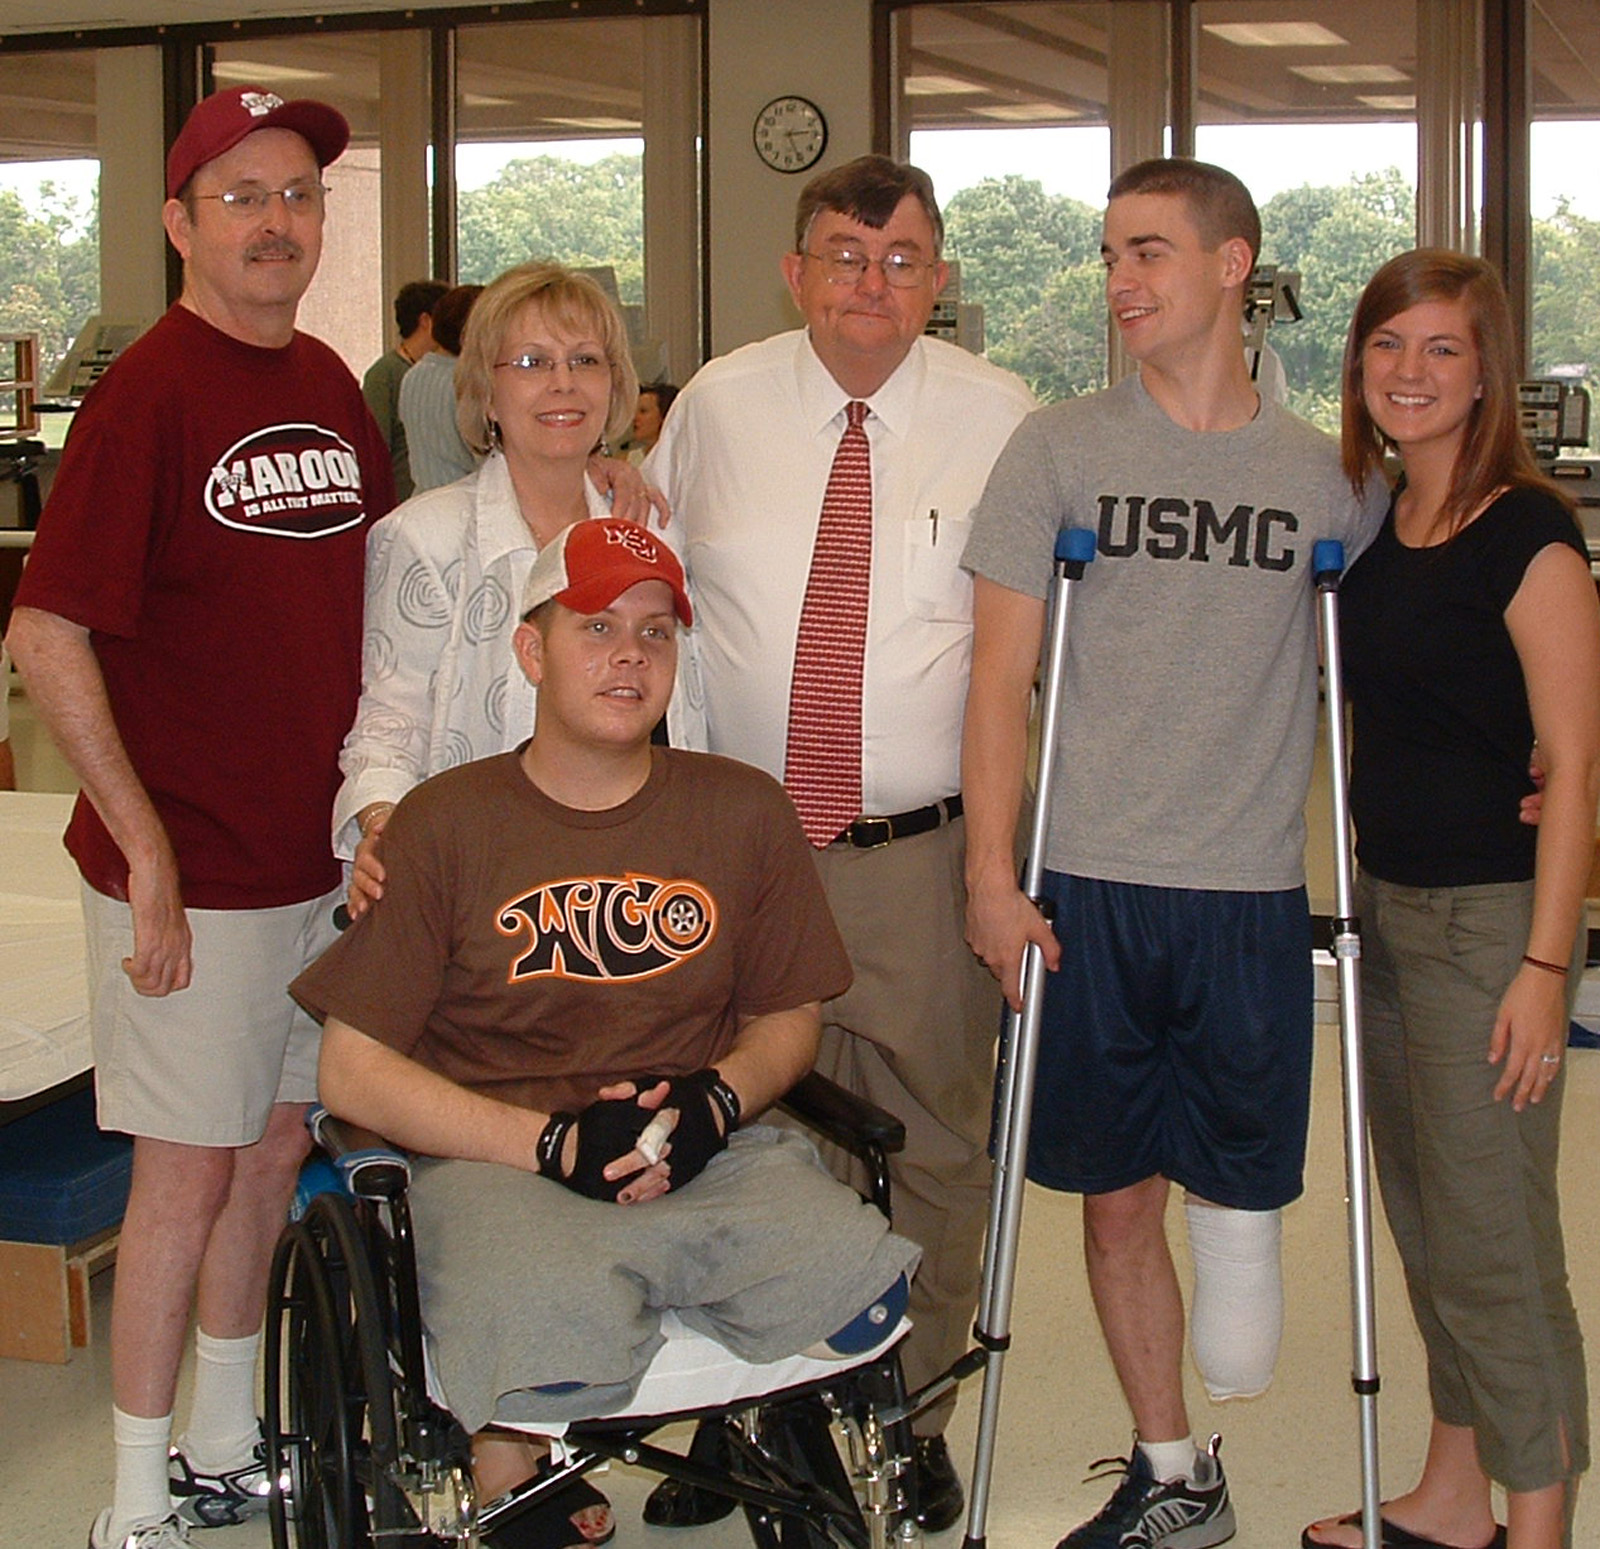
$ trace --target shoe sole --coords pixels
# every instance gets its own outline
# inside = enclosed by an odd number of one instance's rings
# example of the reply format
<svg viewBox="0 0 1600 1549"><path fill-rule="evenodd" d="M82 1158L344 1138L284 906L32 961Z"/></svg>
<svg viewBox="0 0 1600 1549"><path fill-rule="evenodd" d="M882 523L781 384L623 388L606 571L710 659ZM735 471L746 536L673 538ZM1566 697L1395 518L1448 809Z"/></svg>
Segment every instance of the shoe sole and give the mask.
<svg viewBox="0 0 1600 1549"><path fill-rule="evenodd" d="M1232 1539L1238 1530L1231 1504L1216 1516L1177 1530L1155 1541L1155 1549L1211 1549Z"/></svg>

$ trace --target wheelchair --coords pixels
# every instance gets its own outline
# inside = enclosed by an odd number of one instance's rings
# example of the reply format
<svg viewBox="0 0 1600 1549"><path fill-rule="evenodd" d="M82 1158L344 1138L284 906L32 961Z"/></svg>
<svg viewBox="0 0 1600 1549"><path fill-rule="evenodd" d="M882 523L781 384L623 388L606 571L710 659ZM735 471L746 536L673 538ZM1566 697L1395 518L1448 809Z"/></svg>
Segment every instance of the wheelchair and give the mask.
<svg viewBox="0 0 1600 1549"><path fill-rule="evenodd" d="M344 1189L318 1194L279 1239L271 1270L265 1339L269 1517L274 1549L473 1549L480 1537L605 1461L622 1461L718 1494L742 1506L756 1549L914 1549L919 1541L909 1417L951 1380L907 1400L897 1355L906 1322L863 1356L826 1363L799 1356L763 1367L743 1363L706 1337L678 1327L643 1378L635 1412L530 1429L554 1439L548 1467L485 1510L475 1498L468 1435L431 1394L408 1199L409 1165L403 1156L318 1109L311 1117L314 1138L337 1166ZM814 1073L792 1090L782 1106L820 1135L850 1152L866 1166L866 1197L889 1215L888 1154L904 1145L903 1125ZM729 1466L713 1468L650 1440L657 1430L684 1420L722 1424ZM684 1369L703 1363L693 1399L683 1399ZM646 1412L656 1392L669 1394L664 1413Z"/></svg>

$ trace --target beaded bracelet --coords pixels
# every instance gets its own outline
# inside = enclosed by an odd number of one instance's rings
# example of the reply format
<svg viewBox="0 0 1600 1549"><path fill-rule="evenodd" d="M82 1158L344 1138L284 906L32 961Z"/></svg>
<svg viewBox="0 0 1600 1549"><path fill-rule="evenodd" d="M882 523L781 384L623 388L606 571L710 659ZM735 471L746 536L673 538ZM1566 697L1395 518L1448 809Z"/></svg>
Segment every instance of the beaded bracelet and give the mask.
<svg viewBox="0 0 1600 1549"><path fill-rule="evenodd" d="M1540 959L1530 955L1524 954L1521 960L1523 963L1564 978L1568 976L1569 970L1566 965L1556 963Z"/></svg>

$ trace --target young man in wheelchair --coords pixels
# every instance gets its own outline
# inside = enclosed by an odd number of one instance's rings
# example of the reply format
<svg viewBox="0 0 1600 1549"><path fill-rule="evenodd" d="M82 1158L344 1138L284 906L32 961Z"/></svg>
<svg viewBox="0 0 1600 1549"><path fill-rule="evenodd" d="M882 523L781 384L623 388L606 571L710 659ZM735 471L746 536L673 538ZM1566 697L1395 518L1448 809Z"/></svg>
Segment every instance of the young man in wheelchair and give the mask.
<svg viewBox="0 0 1600 1549"><path fill-rule="evenodd" d="M446 1400L472 1434L479 1499L490 1501L534 1472L535 1454L492 1422L600 1414L625 1406L658 1347L664 1308L753 1362L807 1351L855 1354L897 1321L918 1250L818 1165L805 1140L766 1125L742 1129L811 1068L819 1034L819 1002L844 990L852 976L789 798L765 774L730 760L651 746L675 679L678 625L692 621L680 565L664 544L630 523L581 521L542 552L529 577L513 649L538 694L536 732L519 751L458 767L415 789L386 828L383 898L292 989L325 1025L319 1084L328 1108L423 1156L411 1186L423 1307Z"/></svg>

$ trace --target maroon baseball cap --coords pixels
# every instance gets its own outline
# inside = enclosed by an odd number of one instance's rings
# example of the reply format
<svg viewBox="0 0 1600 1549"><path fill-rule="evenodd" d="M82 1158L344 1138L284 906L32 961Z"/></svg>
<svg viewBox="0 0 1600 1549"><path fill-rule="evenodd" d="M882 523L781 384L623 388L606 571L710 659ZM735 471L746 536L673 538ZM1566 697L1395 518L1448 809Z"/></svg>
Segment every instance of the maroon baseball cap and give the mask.
<svg viewBox="0 0 1600 1549"><path fill-rule="evenodd" d="M686 627L693 623L682 565L669 547L640 525L614 518L583 520L566 528L539 554L525 584L522 600L523 617L551 599L579 613L596 613L610 606L623 592L642 581L661 580L672 589L675 614Z"/></svg>
<svg viewBox="0 0 1600 1549"><path fill-rule="evenodd" d="M320 167L326 167L343 153L351 136L348 123L342 114L327 104L307 99L288 101L262 87L246 85L221 91L203 99L194 107L169 152L166 163L166 196L175 199L199 167L232 149L253 132L268 128L283 128L301 135L311 147Z"/></svg>

